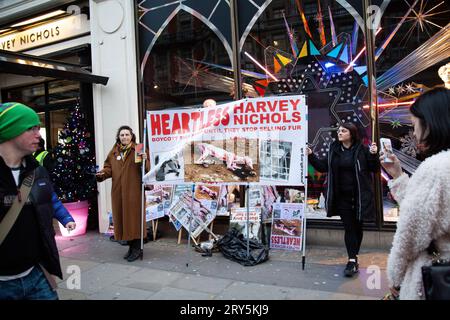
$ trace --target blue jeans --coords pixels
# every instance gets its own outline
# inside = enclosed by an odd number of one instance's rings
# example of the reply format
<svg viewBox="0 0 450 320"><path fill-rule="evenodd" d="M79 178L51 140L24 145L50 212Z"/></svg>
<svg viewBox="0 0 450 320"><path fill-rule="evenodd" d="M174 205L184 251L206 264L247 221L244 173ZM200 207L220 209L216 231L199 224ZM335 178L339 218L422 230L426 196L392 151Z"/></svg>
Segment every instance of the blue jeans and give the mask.
<svg viewBox="0 0 450 320"><path fill-rule="evenodd" d="M57 293L50 286L44 274L39 266L35 266L31 272L27 276L17 279L6 281L0 281L0 300L58 300Z"/></svg>

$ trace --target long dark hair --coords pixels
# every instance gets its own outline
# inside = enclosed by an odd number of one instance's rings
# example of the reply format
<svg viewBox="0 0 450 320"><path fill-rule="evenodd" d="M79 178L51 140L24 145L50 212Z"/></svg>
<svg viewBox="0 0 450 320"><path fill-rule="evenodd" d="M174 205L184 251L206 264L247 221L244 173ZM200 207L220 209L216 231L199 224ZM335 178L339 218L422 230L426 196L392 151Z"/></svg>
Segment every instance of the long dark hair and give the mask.
<svg viewBox="0 0 450 320"><path fill-rule="evenodd" d="M346 123L342 123L338 126L348 129L350 131L350 135L352 140L352 145L354 145L361 142L361 140L358 128L357 127L357 126L350 122Z"/></svg>
<svg viewBox="0 0 450 320"><path fill-rule="evenodd" d="M417 142L422 143L427 147L425 153L428 155L432 155L448 149L450 148L450 90L445 88L436 88L421 95L410 108L410 112L419 119L422 130L422 135L428 133L425 137L416 137L421 140Z"/></svg>
<svg viewBox="0 0 450 320"><path fill-rule="evenodd" d="M124 130L128 130L130 133L132 137L131 141L134 143L136 143L136 137L131 127L130 127L126 125L122 125L118 130L116 136L116 143L119 144L121 143L120 140L119 136L121 131Z"/></svg>

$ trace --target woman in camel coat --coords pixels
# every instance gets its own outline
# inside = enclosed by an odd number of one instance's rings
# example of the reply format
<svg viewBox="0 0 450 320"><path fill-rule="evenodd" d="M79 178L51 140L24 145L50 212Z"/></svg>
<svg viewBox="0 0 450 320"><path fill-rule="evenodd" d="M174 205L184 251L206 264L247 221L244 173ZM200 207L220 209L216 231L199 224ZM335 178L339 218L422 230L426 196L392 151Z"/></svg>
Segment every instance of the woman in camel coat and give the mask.
<svg viewBox="0 0 450 320"><path fill-rule="evenodd" d="M124 258L131 262L140 257L141 219L142 202L141 193L141 167L142 163L135 163L135 152L136 140L135 135L130 127L126 126L121 126L118 130L116 137L116 143L109 153L104 163L102 170L97 173L96 177L98 182L100 182L112 177L112 187L111 191L113 220L114 226L114 236L116 240L128 241L129 249ZM146 157L145 152L140 155ZM145 225L145 215L143 224Z"/></svg>

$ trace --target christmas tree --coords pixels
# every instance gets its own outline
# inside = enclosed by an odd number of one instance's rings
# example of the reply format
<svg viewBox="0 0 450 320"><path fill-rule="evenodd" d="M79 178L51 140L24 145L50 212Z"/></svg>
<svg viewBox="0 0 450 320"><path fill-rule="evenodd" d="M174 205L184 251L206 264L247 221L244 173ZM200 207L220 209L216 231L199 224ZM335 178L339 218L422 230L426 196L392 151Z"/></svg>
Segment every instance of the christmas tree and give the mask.
<svg viewBox="0 0 450 320"><path fill-rule="evenodd" d="M87 129L85 114L80 109L79 103L69 116L63 130L59 133L59 141L54 151L55 165L52 175L55 191L59 198L63 202L73 202L87 200L96 195L96 188L95 173L96 171L94 149L91 134Z"/></svg>

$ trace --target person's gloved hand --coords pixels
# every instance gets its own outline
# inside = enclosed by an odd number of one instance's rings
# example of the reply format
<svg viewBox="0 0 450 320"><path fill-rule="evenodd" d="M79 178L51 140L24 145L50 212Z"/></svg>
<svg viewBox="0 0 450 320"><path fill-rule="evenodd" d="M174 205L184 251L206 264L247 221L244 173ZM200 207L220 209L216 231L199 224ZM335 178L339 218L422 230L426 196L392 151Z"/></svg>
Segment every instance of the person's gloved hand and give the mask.
<svg viewBox="0 0 450 320"><path fill-rule="evenodd" d="M96 176L96 181L98 182L102 182L104 179L104 173L102 172L98 172L97 174L96 172L95 178Z"/></svg>

